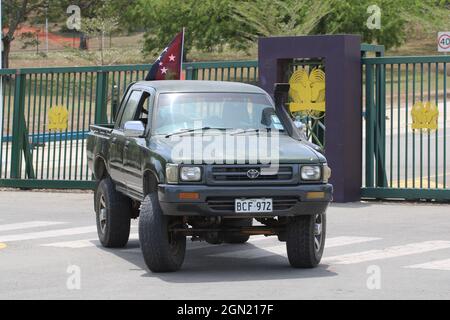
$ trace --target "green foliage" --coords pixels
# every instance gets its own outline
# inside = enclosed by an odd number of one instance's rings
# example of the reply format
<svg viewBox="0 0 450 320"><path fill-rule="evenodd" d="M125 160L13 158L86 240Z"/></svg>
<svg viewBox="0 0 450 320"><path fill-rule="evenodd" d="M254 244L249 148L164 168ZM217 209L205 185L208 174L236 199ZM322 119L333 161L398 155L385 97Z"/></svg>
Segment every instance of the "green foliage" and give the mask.
<svg viewBox="0 0 450 320"><path fill-rule="evenodd" d="M174 36L181 31L183 27L186 27L186 39L188 47L194 46L206 51L211 51L216 49L220 50L222 46L229 45L234 48L242 49L244 48L236 39L236 28L240 27L232 19L233 13L232 0L226 0L221 1L211 0L187 0L183 1L175 0L167 0L163 1L155 0L138 0L131 12L131 18L134 22L135 27L137 22L139 25L144 27L147 32L145 38L145 51L151 53L155 53L160 49L167 45Z"/></svg>
<svg viewBox="0 0 450 320"><path fill-rule="evenodd" d="M41 42L39 40L37 33L33 32L25 32L23 33L22 33L20 39L21 37L22 45L22 49L26 49L29 47L37 47L37 49Z"/></svg>
<svg viewBox="0 0 450 320"><path fill-rule="evenodd" d="M418 26L426 31L436 30L448 24L450 20L448 8L446 8L446 4L447 0L398 0L394 1L390 0L361 0L357 1L351 0L324 0L333 2L333 10L322 18L314 32L322 34L350 33L355 34L361 34L364 42L383 44L387 49L403 44L407 36L414 36L414 31L413 26ZM381 8L381 29L368 29L366 23L370 15L367 11L367 7L374 4Z"/></svg>
<svg viewBox="0 0 450 320"><path fill-rule="evenodd" d="M238 32L238 35L253 42L259 37L291 35L301 35L310 34L315 28L320 20L332 11L332 1L322 2L315 0L260 0L258 1L235 1L233 8L234 20L240 24L241 28Z"/></svg>
<svg viewBox="0 0 450 320"><path fill-rule="evenodd" d="M184 26L187 30L187 47L209 52L222 50L225 46L237 50L246 50L255 45L257 39L262 36L348 33L362 35L363 42L384 44L388 48L401 45L416 26L428 31L449 28L450 0L242 0L183 0L138 0L123 13L123 22L129 30L146 29L144 51L153 54L163 48ZM367 10L370 5L378 5L381 10L381 29L369 29L366 24L370 14Z"/></svg>
<svg viewBox="0 0 450 320"><path fill-rule="evenodd" d="M362 35L363 42L384 44L388 48L401 45L407 37L419 28L427 32L450 29L450 0L94 0L2 0L3 8L4 27L11 29L3 38L6 45L14 39L13 33L22 22L43 23L47 15L52 23L57 23L64 28L68 15L66 11L69 5L77 5L81 8L82 28L84 32L91 35L123 30L134 31L145 31L144 53L155 54L165 47L173 37L185 27L186 31L186 48L207 52L220 52L225 49L244 51L254 48L259 37L296 35L349 33ZM370 14L366 9L371 5L378 5L381 10L381 29L370 30L366 24Z"/></svg>

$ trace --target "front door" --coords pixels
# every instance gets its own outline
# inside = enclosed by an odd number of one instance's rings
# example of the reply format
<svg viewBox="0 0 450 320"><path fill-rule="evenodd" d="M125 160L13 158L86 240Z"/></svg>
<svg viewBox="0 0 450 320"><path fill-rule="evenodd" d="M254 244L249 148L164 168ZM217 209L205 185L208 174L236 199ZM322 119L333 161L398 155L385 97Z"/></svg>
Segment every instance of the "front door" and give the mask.
<svg viewBox="0 0 450 320"><path fill-rule="evenodd" d="M127 102L123 106L114 130L111 137L110 162L111 177L121 185L128 186L127 176L124 173L124 156L127 140L124 134L124 127L126 122L134 120L138 111L139 103L142 97L142 91L133 90L129 95Z"/></svg>
<svg viewBox="0 0 450 320"><path fill-rule="evenodd" d="M142 174L143 170L144 159L142 159L146 145L146 140L143 136L142 138L126 138L125 140L123 166L124 174L126 178L128 188L139 193L143 193L143 178ZM136 116L134 120L142 122L146 128L146 132L148 132L150 127L151 120L152 102L152 96L149 92L144 92L140 102Z"/></svg>

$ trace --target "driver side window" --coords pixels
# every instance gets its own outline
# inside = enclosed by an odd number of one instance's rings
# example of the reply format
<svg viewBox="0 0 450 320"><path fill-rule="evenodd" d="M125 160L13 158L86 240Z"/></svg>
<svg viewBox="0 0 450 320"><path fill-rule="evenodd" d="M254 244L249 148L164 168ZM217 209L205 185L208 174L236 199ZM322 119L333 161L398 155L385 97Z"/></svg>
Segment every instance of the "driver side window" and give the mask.
<svg viewBox="0 0 450 320"><path fill-rule="evenodd" d="M133 91L130 95L130 96L124 108L118 128L123 131L126 122L131 121L135 119L139 104L140 101L142 96L142 92L140 91Z"/></svg>

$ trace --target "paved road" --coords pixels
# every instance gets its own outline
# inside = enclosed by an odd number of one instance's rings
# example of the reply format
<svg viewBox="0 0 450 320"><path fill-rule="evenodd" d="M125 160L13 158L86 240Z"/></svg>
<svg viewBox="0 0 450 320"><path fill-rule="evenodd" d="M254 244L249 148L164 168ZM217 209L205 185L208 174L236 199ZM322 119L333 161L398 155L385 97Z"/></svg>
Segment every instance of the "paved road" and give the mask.
<svg viewBox="0 0 450 320"><path fill-rule="evenodd" d="M152 274L147 271L140 253L136 222L133 226L132 239L127 248L119 250L102 249L97 242L92 211L92 195L88 193L74 193L12 192L0 191L0 299L111 299L321 299L348 299L353 298L376 299L384 298L403 299L450 299L450 205L382 203L360 203L332 206L329 211L329 233L325 258L319 268L312 270L297 270L289 268L284 249L276 239L256 237L248 244L235 246L231 245L211 246L201 243L189 243L186 262L182 271L174 274Z"/></svg>

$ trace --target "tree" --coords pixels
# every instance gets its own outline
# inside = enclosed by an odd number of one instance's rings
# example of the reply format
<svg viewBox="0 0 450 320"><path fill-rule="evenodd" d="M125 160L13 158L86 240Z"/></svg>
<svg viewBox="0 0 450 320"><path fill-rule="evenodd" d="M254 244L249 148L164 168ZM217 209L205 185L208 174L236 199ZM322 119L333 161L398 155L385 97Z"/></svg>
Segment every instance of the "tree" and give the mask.
<svg viewBox="0 0 450 320"><path fill-rule="evenodd" d="M82 29L82 33L90 37L98 36L101 38L100 45L101 60L101 64L104 65L104 39L106 34L110 34L118 29L119 22L117 17L111 16L112 17L106 16L99 16L95 18L87 18L83 20Z"/></svg>
<svg viewBox="0 0 450 320"><path fill-rule="evenodd" d="M22 49L26 49L29 47L35 47L36 49L36 54L39 54L39 46L41 43L39 39L38 34L37 32L25 32L21 34L21 39L23 43L22 48Z"/></svg>
<svg viewBox="0 0 450 320"><path fill-rule="evenodd" d="M321 34L351 33L356 34L361 34L364 41L370 43L376 43L384 45L387 49L403 44L407 36L407 30L412 30L411 26L415 25L428 30L436 30L436 28L445 27L445 23L449 27L449 17L448 4L447 0L379 0L375 1L371 0L361 0L357 1L351 0L323 0L321 1L332 2L332 10L322 18L313 32ZM367 26L367 21L370 15L366 10L375 3L380 9L381 17L381 29L369 29Z"/></svg>
<svg viewBox="0 0 450 320"><path fill-rule="evenodd" d="M131 9L128 15L135 25L142 27L146 30L144 46L144 52L149 53L155 53L166 46L170 41L174 35L181 31L183 27L186 27L186 49L193 47L206 51L220 50L225 44L237 49L242 49L242 45L236 35L236 31L239 27L239 23L233 19L233 0L224 0L220 1L210 0L187 0L183 1L173 0L138 0ZM126 25L131 29L131 23Z"/></svg>
<svg viewBox="0 0 450 320"><path fill-rule="evenodd" d="M123 12L126 12L128 7L132 4L134 0L94 0L96 1L88 0L47 0L49 4L49 10L48 15L51 21L58 23L62 23L63 30L67 30L65 23L68 17L67 8L72 5L78 6L80 8L81 22L81 32L79 29L80 39L80 50L87 50L87 35L83 31L90 29L89 31L94 31L88 26L93 24L92 19L97 19L101 16L103 20L110 19L116 20L123 17ZM85 23L89 25L86 27L82 27Z"/></svg>
<svg viewBox="0 0 450 320"><path fill-rule="evenodd" d="M309 34L314 30L321 19L332 11L332 1L302 0L260 0L256 1L238 1L233 4L233 18L241 24L241 29L236 33L245 41L252 43L256 42L259 37L294 35L305 35Z"/></svg>
<svg viewBox="0 0 450 320"><path fill-rule="evenodd" d="M387 48L401 45L405 40L412 25L435 31L438 27L446 30L449 26L449 0L328 0L209 0L137 0L122 11L121 18L124 25L133 30L144 28L146 32L145 36L144 53L155 53L162 49L182 27L187 27L187 49L194 47L202 51L219 51L226 46L236 50L246 50L255 45L257 38L263 36L317 34L335 34L340 33L361 34L364 42L384 44ZM373 4L380 6L382 23L381 29L369 29L366 24L370 15L367 10Z"/></svg>
<svg viewBox="0 0 450 320"><path fill-rule="evenodd" d="M44 8L45 0L2 0L2 17L3 29L7 28L5 33L2 29L3 54L2 59L3 67L9 68L9 57L11 48L11 44L15 39L15 34L20 25L27 20L32 12L35 12Z"/></svg>

